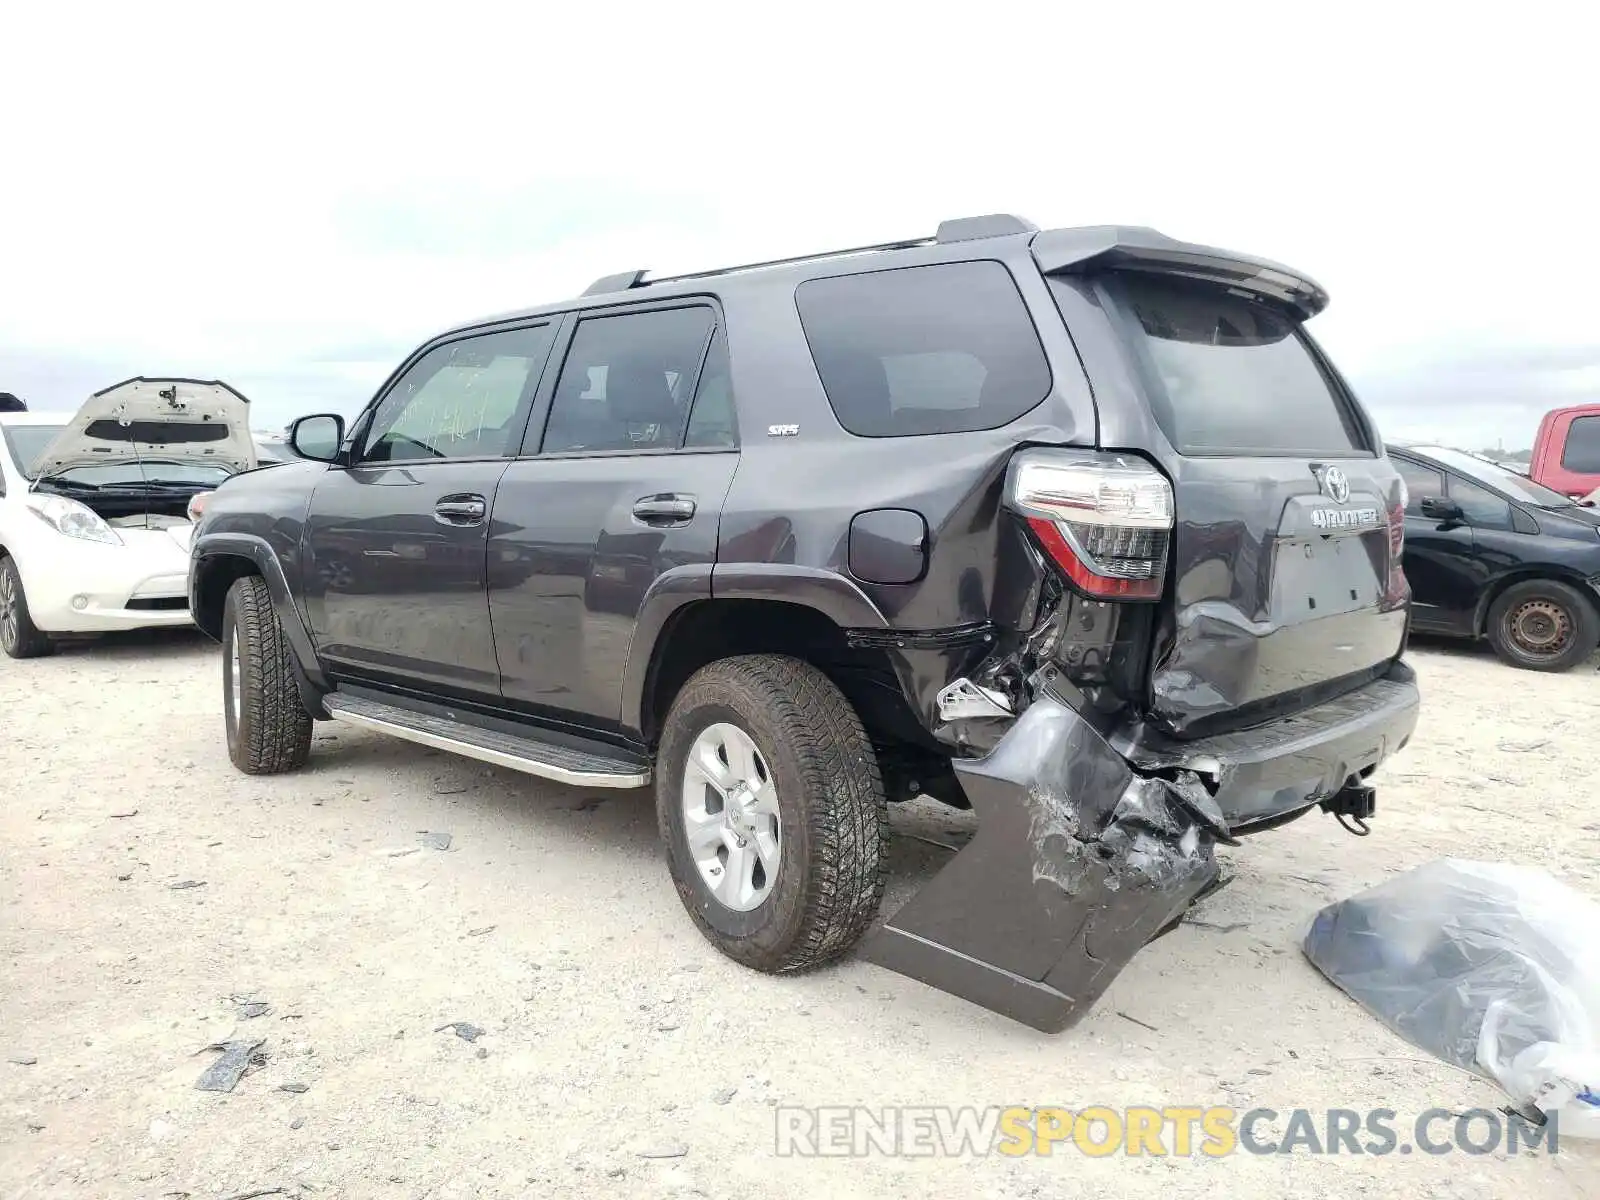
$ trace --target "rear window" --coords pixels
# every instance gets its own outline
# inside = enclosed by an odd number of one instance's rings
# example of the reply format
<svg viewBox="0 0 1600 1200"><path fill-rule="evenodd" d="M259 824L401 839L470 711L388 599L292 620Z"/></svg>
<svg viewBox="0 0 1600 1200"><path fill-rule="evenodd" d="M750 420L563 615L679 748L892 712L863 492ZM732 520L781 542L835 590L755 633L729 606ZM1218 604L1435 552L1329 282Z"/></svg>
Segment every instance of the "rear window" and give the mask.
<svg viewBox="0 0 1600 1200"><path fill-rule="evenodd" d="M1002 427L1040 404L1052 387L1049 367L1024 303L1008 271L998 262L982 261L917 267L807 281L797 288L797 305L811 353L829 401L842 427L857 436L884 437L968 432Z"/></svg>
<svg viewBox="0 0 1600 1200"><path fill-rule="evenodd" d="M1600 416L1582 416L1574 419L1569 428L1561 462L1562 467L1566 470L1589 474L1600 474Z"/></svg>
<svg viewBox="0 0 1600 1200"><path fill-rule="evenodd" d="M1122 275L1107 283L1123 309L1141 363L1156 421L1180 454L1254 453L1319 454L1366 450L1354 417L1321 368L1294 318L1274 308L1215 288L1146 276Z"/></svg>

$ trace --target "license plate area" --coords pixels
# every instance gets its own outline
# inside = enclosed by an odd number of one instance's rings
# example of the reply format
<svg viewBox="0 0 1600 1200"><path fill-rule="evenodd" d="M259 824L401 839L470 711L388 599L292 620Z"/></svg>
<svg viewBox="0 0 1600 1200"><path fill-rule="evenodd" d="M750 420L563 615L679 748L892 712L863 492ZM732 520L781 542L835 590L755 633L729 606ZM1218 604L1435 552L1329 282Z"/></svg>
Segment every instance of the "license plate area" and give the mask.
<svg viewBox="0 0 1600 1200"><path fill-rule="evenodd" d="M1281 624L1315 619L1379 607L1385 585L1375 557L1374 534L1286 538L1275 541L1270 610L1274 621Z"/></svg>

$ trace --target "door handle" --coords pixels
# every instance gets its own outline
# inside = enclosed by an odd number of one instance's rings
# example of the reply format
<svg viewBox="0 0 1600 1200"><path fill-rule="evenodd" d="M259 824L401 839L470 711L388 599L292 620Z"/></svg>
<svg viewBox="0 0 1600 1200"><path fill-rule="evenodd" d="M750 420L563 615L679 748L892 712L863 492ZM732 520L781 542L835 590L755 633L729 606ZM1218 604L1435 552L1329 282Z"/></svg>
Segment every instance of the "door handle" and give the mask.
<svg viewBox="0 0 1600 1200"><path fill-rule="evenodd" d="M670 494L643 497L636 501L632 510L634 517L647 524L659 525L684 523L692 519L696 511L696 504L693 496Z"/></svg>
<svg viewBox="0 0 1600 1200"><path fill-rule="evenodd" d="M440 499L434 507L434 517L439 523L454 526L472 526L482 523L487 514L487 500L480 495L449 495Z"/></svg>

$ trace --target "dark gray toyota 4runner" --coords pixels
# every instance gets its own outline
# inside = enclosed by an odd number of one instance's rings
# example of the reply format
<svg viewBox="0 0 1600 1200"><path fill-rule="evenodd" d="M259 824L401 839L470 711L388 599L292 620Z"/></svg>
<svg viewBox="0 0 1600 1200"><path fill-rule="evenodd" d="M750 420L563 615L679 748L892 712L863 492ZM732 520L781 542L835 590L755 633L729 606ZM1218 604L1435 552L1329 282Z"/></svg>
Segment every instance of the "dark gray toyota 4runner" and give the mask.
<svg viewBox="0 0 1600 1200"><path fill-rule="evenodd" d="M945 221L934 237L664 279L633 271L600 279L581 299L464 325L413 352L349 429L338 415L305 416L292 427L297 462L232 478L208 498L193 543L191 605L199 626L222 643L227 747L243 772L285 772L307 763L313 719L329 718L585 788L653 786L670 873L691 918L726 955L764 972L804 969L862 945L868 959L1039 1027L1055 1031L1084 1014L1133 954L1219 881L1214 847L1319 809L1362 833L1375 805L1369 774L1412 735L1419 693L1405 663L1409 590L1400 568L1405 490L1368 415L1302 325L1327 303L1316 283L1289 268L1122 227L1042 231L1013 216ZM978 832L911 900L879 926L889 803L922 795L975 811Z"/></svg>

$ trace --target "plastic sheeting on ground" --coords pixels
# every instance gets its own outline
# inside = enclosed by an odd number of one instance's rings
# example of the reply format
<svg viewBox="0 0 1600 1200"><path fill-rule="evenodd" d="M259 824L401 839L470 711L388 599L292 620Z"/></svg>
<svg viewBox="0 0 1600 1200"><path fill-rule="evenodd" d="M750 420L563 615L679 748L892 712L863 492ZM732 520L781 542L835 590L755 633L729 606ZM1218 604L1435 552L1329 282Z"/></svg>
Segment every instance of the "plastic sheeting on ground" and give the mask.
<svg viewBox="0 0 1600 1200"><path fill-rule="evenodd" d="M1536 868L1445 858L1410 871L1351 898L1323 908L1302 943L1306 956L1331 980L1405 1039L1447 1061L1497 1082L1524 1113L1556 1114L1559 1133L1600 1138L1600 905Z"/></svg>

